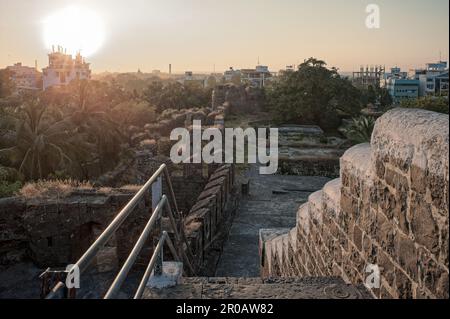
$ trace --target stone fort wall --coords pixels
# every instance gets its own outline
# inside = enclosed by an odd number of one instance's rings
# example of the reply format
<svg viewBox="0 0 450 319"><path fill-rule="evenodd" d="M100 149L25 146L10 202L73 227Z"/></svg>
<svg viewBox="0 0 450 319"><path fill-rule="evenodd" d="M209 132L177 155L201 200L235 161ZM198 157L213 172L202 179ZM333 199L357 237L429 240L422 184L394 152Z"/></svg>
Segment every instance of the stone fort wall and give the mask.
<svg viewBox="0 0 450 319"><path fill-rule="evenodd" d="M290 276L338 276L353 284L365 283L369 275L374 273L366 266L377 265L380 272L380 286L370 289L375 298L449 298L449 212L448 208L449 192L449 116L421 110L393 109L377 120L371 143L359 145L347 151L341 159L340 178L330 182L322 190L311 195L308 202L299 208L297 216L297 225L294 229L261 230L260 249L263 276L283 277Z"/></svg>

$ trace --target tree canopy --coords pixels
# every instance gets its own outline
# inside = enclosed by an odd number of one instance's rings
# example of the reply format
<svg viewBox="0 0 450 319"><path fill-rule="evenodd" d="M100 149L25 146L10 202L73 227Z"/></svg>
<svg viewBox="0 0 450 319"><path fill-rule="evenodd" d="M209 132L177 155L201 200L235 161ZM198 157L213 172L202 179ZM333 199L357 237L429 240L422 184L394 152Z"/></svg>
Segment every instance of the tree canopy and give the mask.
<svg viewBox="0 0 450 319"><path fill-rule="evenodd" d="M279 80L274 82L272 86L268 88L267 92L268 106L275 119L280 122L287 122L303 124L318 124L324 127L338 126L340 122L338 118L339 115L351 116L357 114L361 108L361 94L359 90L353 86L350 81L340 76L335 68L328 69L325 62L314 58L310 58L300 65L297 71L287 72L281 76Z"/></svg>

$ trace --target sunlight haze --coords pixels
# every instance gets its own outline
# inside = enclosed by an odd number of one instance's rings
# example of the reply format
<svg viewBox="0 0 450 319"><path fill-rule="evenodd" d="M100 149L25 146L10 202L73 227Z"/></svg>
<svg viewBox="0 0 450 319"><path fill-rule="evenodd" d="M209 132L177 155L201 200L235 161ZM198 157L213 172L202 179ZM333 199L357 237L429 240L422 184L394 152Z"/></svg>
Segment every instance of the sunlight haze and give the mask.
<svg viewBox="0 0 450 319"><path fill-rule="evenodd" d="M174 73L189 70L196 72L221 72L231 66L238 68L254 67L258 61L275 72L287 65L297 64L312 56L322 59L343 71L353 71L363 64L381 64L390 67L396 65L406 69L422 66L427 62L448 59L449 0L384 0L374 1L352 0L347 1L321 0L310 2L299 0L258 1L254 0L207 1L195 0L130 0L126 1L110 0L69 1L63 0L1 0L0 5L0 65L4 66L19 62L32 66L37 59L39 67L46 66L50 45L44 38L46 18L69 7L84 8L96 15L98 21L90 26L80 25L81 34L88 34L88 60L95 72L112 71L123 72L141 70L148 73L155 69L165 72L171 62ZM377 30L365 28L366 8L370 3L377 3L381 9L381 28Z"/></svg>

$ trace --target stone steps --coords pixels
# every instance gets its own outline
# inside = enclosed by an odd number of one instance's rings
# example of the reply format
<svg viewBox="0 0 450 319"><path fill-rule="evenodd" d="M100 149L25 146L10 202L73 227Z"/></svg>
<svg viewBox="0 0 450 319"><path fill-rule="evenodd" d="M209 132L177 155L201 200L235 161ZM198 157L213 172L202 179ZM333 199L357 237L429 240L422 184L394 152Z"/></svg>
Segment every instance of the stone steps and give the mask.
<svg viewBox="0 0 450 319"><path fill-rule="evenodd" d="M227 277L221 278L189 277L182 279L180 284L174 286L161 289L152 288L152 289L147 288L143 295L143 299L366 299L371 297L363 287L356 287L351 285L347 285L342 279L330 277L324 278L285 278L277 279L243 278L244 277L234 278Z"/></svg>

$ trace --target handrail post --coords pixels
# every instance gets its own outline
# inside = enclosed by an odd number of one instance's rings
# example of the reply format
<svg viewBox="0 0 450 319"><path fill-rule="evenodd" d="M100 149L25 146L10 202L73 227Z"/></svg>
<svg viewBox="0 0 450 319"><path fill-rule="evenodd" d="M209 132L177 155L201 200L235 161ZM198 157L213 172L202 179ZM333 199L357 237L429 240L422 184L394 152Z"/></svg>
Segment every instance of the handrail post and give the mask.
<svg viewBox="0 0 450 319"><path fill-rule="evenodd" d="M156 260L154 270L154 275L157 276L162 276L163 272L163 254L164 248L163 244L159 250L160 251L156 251L159 242L159 238L155 238L154 251L155 251L157 252L156 256ZM162 215L164 208L161 212L160 216L157 221L157 225L158 233L162 233Z"/></svg>
<svg viewBox="0 0 450 319"><path fill-rule="evenodd" d="M181 215L177 204L175 195L171 181L170 175L166 165L164 168L163 173L166 180L167 185L169 189L170 199L172 200L173 208L174 208L177 215ZM178 216L176 217L180 217L182 216Z"/></svg>

